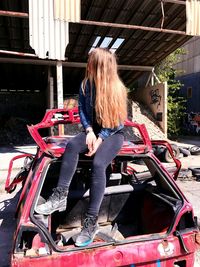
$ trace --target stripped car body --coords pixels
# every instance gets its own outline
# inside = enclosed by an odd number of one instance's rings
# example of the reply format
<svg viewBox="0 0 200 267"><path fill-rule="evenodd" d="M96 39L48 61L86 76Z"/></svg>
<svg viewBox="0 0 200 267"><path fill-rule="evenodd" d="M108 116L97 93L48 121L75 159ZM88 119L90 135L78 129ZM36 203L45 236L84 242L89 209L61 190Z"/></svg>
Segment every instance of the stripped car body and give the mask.
<svg viewBox="0 0 200 267"><path fill-rule="evenodd" d="M36 125L28 126L29 131L38 146L36 156L26 155L30 160L23 179L17 177L12 182L10 178L11 166L9 170L6 185L7 192L13 191L17 183L23 180L23 185L16 213L18 220L13 242L13 249L11 257L11 267L44 266L92 266L132 266L169 266L192 267L194 263L194 255L199 238L199 233L193 213L193 208L176 184L176 180L181 166L180 161L174 157L171 147L166 141L151 141L144 125L135 123L127 120L124 125L129 129L129 138L127 137L120 151L107 170L107 184L98 220L100 229L93 243L83 248L74 247L73 239L80 231L84 214L89 200L89 179L91 171L91 159L80 154L79 162L70 187L67 209L63 212L56 212L49 216L37 214L36 209L37 205L43 203L51 194L57 183L62 156L68 141L73 136L53 136L42 138L39 133L40 129L58 126L62 124L74 125L80 122L77 108L75 108L70 110L59 109L47 111L42 121ZM167 147L175 163L176 169L170 173L153 153L152 145L162 145ZM135 132L135 128L140 135L140 140L131 140Z"/></svg>

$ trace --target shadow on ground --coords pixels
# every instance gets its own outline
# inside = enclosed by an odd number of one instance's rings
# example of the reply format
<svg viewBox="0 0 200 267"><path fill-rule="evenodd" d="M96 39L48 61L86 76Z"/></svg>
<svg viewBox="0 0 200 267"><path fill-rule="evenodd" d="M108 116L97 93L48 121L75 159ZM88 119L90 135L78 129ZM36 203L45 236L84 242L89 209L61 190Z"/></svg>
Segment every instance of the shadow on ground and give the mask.
<svg viewBox="0 0 200 267"><path fill-rule="evenodd" d="M26 150L30 150L32 149L34 151L36 145L35 144L31 144L28 148L28 144L27 146L16 147L18 146L14 147L16 146L4 146L0 147L0 154L7 153L26 153ZM32 148L29 148L30 147Z"/></svg>
<svg viewBox="0 0 200 267"><path fill-rule="evenodd" d="M15 229L16 223L15 212L21 190L20 191L12 193L13 194L6 195L6 197L1 196L0 203L0 241L1 239L0 246L0 266L3 267L9 267L10 265L10 254L12 250L13 237Z"/></svg>
<svg viewBox="0 0 200 267"><path fill-rule="evenodd" d="M186 144L197 146L199 146L200 148L200 136L180 136L177 141L177 142L181 143Z"/></svg>

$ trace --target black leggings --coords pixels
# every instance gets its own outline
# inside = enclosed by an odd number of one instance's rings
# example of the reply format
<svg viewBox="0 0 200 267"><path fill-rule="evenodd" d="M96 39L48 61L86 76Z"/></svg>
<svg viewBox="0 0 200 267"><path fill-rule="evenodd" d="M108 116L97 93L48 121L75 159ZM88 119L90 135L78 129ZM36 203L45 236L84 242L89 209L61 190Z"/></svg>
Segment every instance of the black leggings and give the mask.
<svg viewBox="0 0 200 267"><path fill-rule="evenodd" d="M92 173L90 191L90 200L88 209L87 213L91 215L98 216L99 211L101 203L102 202L106 185L106 167L110 164L117 154L122 146L124 140L124 136L122 132L118 132L113 135L105 139L97 150L94 156L92 163ZM85 132L81 132L69 141L66 147L63 157L60 174L58 182L58 186L65 187L69 188L72 178L76 170L77 165L79 157L79 153L83 153L87 151L86 136Z"/></svg>

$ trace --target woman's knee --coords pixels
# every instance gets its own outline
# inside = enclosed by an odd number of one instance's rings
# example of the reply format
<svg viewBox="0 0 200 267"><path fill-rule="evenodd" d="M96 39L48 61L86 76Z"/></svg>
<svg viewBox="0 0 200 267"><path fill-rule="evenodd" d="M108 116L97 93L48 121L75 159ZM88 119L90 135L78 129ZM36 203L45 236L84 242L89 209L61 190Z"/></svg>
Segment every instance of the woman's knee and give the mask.
<svg viewBox="0 0 200 267"><path fill-rule="evenodd" d="M93 164L93 170L103 170L104 171L105 170L107 166L105 166L104 162L100 159L98 160L94 159L93 162L92 166Z"/></svg>
<svg viewBox="0 0 200 267"><path fill-rule="evenodd" d="M67 152L72 151L70 152L77 151L78 153L78 147L77 143L73 140L73 138L70 140L69 141L66 146L65 151L69 151Z"/></svg>

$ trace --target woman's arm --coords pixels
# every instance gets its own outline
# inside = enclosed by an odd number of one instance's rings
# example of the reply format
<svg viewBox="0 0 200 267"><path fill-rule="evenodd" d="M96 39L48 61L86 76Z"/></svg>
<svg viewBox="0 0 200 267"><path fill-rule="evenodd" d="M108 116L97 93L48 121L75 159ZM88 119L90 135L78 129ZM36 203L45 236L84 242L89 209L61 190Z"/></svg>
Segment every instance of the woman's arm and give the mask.
<svg viewBox="0 0 200 267"><path fill-rule="evenodd" d="M88 117L86 111L86 102L85 98L86 98L84 94L83 95L82 83L79 90L79 97L78 104L80 120L82 125L83 125L84 129L88 129L86 128L91 127L91 122Z"/></svg>

